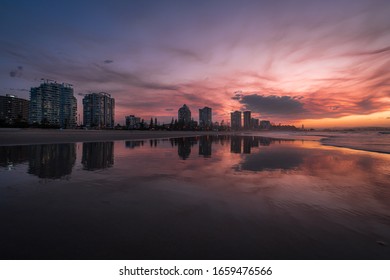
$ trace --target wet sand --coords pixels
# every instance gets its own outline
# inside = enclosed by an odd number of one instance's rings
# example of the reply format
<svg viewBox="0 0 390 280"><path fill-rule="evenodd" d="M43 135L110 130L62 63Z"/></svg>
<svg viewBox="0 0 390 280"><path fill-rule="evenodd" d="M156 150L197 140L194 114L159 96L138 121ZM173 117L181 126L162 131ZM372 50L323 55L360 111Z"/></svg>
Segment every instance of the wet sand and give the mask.
<svg viewBox="0 0 390 280"><path fill-rule="evenodd" d="M26 129L0 128L0 146L40 144L66 143L87 142L113 141L120 140L151 139L165 138L186 137L205 135L242 135L267 137L277 139L305 140L306 141L318 141L327 146L331 146L347 148L372 152L386 153L390 153L390 134L381 134L377 132L359 132L355 133L335 132L319 132L315 131L311 132L295 131L262 131L240 132L191 131L149 131L127 130L90 130Z"/></svg>
<svg viewBox="0 0 390 280"><path fill-rule="evenodd" d="M41 144L66 143L85 142L115 141L120 140L147 139L181 137L188 137L200 135L207 135L214 134L214 135L231 134L228 132L210 132L202 131L198 132L190 131L151 131L107 130L63 130L55 129L57 130L45 129L4 129L0 129L0 146L20 145Z"/></svg>

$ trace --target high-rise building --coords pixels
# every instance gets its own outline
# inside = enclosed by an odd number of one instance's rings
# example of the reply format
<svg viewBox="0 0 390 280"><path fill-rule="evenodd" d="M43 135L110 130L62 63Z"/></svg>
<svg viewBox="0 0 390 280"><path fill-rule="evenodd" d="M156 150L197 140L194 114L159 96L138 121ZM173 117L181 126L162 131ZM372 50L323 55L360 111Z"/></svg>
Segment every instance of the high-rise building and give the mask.
<svg viewBox="0 0 390 280"><path fill-rule="evenodd" d="M231 129L234 130L240 130L242 127L242 115L241 111L236 111L231 113Z"/></svg>
<svg viewBox="0 0 390 280"><path fill-rule="evenodd" d="M114 128L114 122L115 100L107 93L102 92L98 93L93 93L85 95L83 99L83 110L84 126L88 127L101 128Z"/></svg>
<svg viewBox="0 0 390 280"><path fill-rule="evenodd" d="M251 124L252 128L257 129L259 128L259 119L253 118L251 120Z"/></svg>
<svg viewBox="0 0 390 280"><path fill-rule="evenodd" d="M29 101L25 99L19 98L13 95L7 94L4 96L0 96L0 123L5 123L3 124L11 125L23 122L27 123L28 119L29 109Z"/></svg>
<svg viewBox="0 0 390 280"><path fill-rule="evenodd" d="M243 112L244 120L244 129L250 129L252 128L251 123L251 111L245 111Z"/></svg>
<svg viewBox="0 0 390 280"><path fill-rule="evenodd" d="M60 101L60 126L63 128L67 128L76 127L77 123L77 100L74 96L73 93L73 89L71 85L63 84L61 88Z"/></svg>
<svg viewBox="0 0 390 280"><path fill-rule="evenodd" d="M77 101L73 94L73 89L71 84L60 84L53 82L46 81L39 86L40 87L31 88L30 95L30 101L29 124L42 124L54 126L59 126L65 128L76 127L77 105Z"/></svg>
<svg viewBox="0 0 390 280"><path fill-rule="evenodd" d="M271 128L271 124L270 121L266 120L262 120L261 122L260 120L260 128L263 129L269 129Z"/></svg>
<svg viewBox="0 0 390 280"><path fill-rule="evenodd" d="M189 108L185 103L178 111L178 122L183 124L185 125L190 124L191 120L191 112Z"/></svg>
<svg viewBox="0 0 390 280"><path fill-rule="evenodd" d="M203 109L199 109L199 126L202 128L206 129L211 127L212 125L212 109L208 107L204 107Z"/></svg>
<svg viewBox="0 0 390 280"><path fill-rule="evenodd" d="M134 115L130 115L125 117L126 127L128 129L136 129L140 128L141 122L141 118L139 117L135 117Z"/></svg>

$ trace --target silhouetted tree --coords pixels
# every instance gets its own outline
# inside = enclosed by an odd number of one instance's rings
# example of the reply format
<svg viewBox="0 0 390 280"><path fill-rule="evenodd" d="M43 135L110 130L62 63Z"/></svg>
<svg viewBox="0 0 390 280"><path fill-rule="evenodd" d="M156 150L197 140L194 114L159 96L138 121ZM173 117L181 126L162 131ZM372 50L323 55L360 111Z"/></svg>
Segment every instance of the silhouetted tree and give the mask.
<svg viewBox="0 0 390 280"><path fill-rule="evenodd" d="M174 125L174 119L172 116L172 118L169 128L170 126L171 131L173 129Z"/></svg>

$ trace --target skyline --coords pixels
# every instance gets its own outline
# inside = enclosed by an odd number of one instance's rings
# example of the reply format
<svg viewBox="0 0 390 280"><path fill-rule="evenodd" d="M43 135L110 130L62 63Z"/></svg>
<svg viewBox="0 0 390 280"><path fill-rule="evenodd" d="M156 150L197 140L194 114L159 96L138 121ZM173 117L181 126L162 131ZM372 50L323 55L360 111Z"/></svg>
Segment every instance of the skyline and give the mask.
<svg viewBox="0 0 390 280"><path fill-rule="evenodd" d="M78 108L82 108L83 95L93 92L109 92L117 102L115 123L124 123L125 116L131 114L157 118L168 123L182 104L188 104L196 120L198 116L196 108L213 107L213 121L230 120L230 112L250 110L254 118L271 119L276 123L286 123L308 127L390 126L390 4L385 1L293 1L284 0L273 4L266 1L199 1L195 3L179 1L120 1L113 3L98 1L78 3L70 1L53 5L47 1L32 2L24 1L15 2L3 1L0 10L1 34L0 55L3 62L1 66L0 94L14 94L21 98L29 98L30 87L39 86L42 78L73 84L78 103Z"/></svg>

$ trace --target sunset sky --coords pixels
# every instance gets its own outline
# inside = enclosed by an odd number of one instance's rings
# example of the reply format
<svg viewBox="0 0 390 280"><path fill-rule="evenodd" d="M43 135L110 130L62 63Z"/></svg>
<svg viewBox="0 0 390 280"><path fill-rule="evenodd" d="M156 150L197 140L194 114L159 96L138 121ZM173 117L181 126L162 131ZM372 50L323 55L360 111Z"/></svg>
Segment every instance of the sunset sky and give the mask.
<svg viewBox="0 0 390 280"><path fill-rule="evenodd" d="M2 0L0 6L0 95L13 94L28 99L30 87L39 86L42 78L73 84L78 101L78 110L81 114L83 94L102 91L110 93L116 100L116 123L124 123L124 115L134 114L147 120L155 116L162 122L169 122L185 102L191 109L194 119L198 121L198 109L206 106L213 107L213 121L230 120L230 112L236 110L251 110L254 117L277 123L301 125L307 127L390 126L390 0L339 0L211 1L33 1Z"/></svg>

